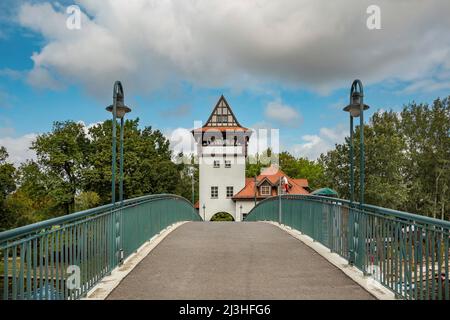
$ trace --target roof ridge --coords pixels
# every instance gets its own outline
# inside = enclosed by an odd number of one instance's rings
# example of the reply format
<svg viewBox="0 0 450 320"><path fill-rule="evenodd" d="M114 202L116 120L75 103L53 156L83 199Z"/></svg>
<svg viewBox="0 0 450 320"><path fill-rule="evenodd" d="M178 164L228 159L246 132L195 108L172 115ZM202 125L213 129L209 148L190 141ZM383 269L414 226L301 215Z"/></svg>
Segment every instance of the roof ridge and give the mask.
<svg viewBox="0 0 450 320"><path fill-rule="evenodd" d="M242 127L234 113L230 105L224 95L222 94L218 100L209 117L208 118L208 119L203 126L203 127L207 127L208 123L210 123L212 118L216 111L219 107L222 101L223 101L226 107L230 112L237 127L241 127L244 128L246 127ZM210 126L213 127L215 126Z"/></svg>

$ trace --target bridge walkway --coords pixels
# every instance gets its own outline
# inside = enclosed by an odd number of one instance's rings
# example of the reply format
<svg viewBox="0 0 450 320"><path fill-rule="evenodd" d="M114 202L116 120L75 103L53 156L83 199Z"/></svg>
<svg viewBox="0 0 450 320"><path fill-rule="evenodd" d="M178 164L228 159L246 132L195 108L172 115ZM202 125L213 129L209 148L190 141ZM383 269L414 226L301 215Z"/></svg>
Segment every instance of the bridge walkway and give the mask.
<svg viewBox="0 0 450 320"><path fill-rule="evenodd" d="M317 253L297 239L275 226L260 222L190 222L179 227L160 243L148 256L144 258L124 280L113 290L107 299L284 299L374 299L374 297Z"/></svg>

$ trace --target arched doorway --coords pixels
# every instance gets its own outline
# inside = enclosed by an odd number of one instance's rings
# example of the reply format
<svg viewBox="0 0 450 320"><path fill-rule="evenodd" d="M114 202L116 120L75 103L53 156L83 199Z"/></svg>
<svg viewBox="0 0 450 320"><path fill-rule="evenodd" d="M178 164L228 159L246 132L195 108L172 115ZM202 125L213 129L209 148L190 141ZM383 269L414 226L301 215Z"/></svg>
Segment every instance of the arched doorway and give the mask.
<svg viewBox="0 0 450 320"><path fill-rule="evenodd" d="M219 212L215 214L214 214L211 219L210 221L214 222L221 221L226 221L230 222L235 221L234 217L230 214L226 212Z"/></svg>

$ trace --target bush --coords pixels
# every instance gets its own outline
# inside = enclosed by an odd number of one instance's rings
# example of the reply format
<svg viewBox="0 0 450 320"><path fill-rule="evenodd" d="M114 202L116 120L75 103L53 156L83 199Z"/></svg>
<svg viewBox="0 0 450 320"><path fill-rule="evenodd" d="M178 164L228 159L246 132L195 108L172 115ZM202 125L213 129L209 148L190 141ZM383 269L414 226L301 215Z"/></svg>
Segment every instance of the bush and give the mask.
<svg viewBox="0 0 450 320"><path fill-rule="evenodd" d="M228 213L224 212L219 212L221 213L216 213L211 219L211 221L234 221L234 219L232 215Z"/></svg>

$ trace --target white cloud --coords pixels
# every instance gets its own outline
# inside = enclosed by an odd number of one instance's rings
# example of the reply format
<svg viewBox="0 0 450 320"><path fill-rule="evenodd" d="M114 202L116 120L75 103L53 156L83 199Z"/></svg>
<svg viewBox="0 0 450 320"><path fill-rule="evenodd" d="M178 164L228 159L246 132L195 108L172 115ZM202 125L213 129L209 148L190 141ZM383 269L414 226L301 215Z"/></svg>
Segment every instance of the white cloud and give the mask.
<svg viewBox="0 0 450 320"><path fill-rule="evenodd" d="M450 66L441 62L450 60L450 20L448 16L450 4L449 0L412 0L404 1L380 0L376 2L381 8L382 30L369 31L366 26L367 8L372 3L366 0L328 1L306 0L241 0L177 1L139 0L129 1L107 0L75 0L88 15L82 15L82 30L71 31L66 28L64 8L55 9L48 3L22 5L18 18L21 25L41 34L46 41L43 48L33 55L34 68L28 81L38 86L78 83L94 94L109 93L112 80L120 79L132 90L151 91L165 86L172 82L186 81L198 86L208 87L227 86L233 88L249 87L277 82L283 85L314 89L322 93L349 84L349 79L362 78L366 84L395 79L414 82L447 73Z"/></svg>
<svg viewBox="0 0 450 320"><path fill-rule="evenodd" d="M194 138L190 130L185 128L178 128L174 129L168 129L164 130L164 134L170 142L170 146L174 156L175 156L182 152L185 155L189 155L196 154L197 151L196 146L197 146Z"/></svg>
<svg viewBox="0 0 450 320"><path fill-rule="evenodd" d="M6 127L0 128L0 146L4 146L7 150L9 157L8 161L12 163L16 166L18 166L27 160L35 160L37 159L35 151L30 149L33 141L37 138L38 134L34 133L26 134L22 136L17 136L14 128L4 126ZM77 122L83 125L86 134L90 139L89 133L89 129L103 122L97 122L86 124L81 120Z"/></svg>
<svg viewBox="0 0 450 320"><path fill-rule="evenodd" d="M302 121L302 118L299 112L294 108L288 105L283 104L279 99L268 103L265 109L265 116L271 120L273 120L279 124L291 127L298 127Z"/></svg>
<svg viewBox="0 0 450 320"><path fill-rule="evenodd" d="M404 93L410 93L419 91L424 92L430 92L440 90L445 90L450 89L450 79L445 81L443 81L432 79L423 79L425 80L420 80L409 85L401 91Z"/></svg>
<svg viewBox="0 0 450 320"><path fill-rule="evenodd" d="M340 125L334 128L321 128L319 134L315 135L306 135L302 136L303 143L297 144L292 145L289 149L290 152L297 156L305 157L312 160L317 159L321 154L333 149L336 143L342 143L348 134L348 129L343 126L344 125Z"/></svg>
<svg viewBox="0 0 450 320"><path fill-rule="evenodd" d="M103 123L103 121L100 121L92 123L86 125L86 123L84 121L80 120L76 123L83 125L83 130L86 135L88 139L92 140L92 136L90 135L89 130L94 127Z"/></svg>
<svg viewBox="0 0 450 320"><path fill-rule="evenodd" d="M18 137L0 137L0 146L4 146L6 148L9 155L8 161L12 163L16 166L18 166L22 163L29 159L36 159L36 155L34 151L29 149L31 146L32 142L36 139L37 135L33 133L28 134Z"/></svg>

